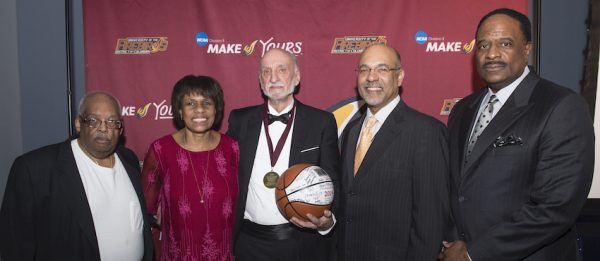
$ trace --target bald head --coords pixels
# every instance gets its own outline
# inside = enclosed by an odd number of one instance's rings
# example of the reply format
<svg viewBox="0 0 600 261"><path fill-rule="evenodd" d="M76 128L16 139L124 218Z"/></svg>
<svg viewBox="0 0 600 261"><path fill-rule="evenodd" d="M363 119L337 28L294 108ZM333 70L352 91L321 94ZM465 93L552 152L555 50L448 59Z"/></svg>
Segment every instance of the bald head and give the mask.
<svg viewBox="0 0 600 261"><path fill-rule="evenodd" d="M393 59L395 59L395 63L396 61L395 67L400 67L401 65L401 57L398 51L384 44L377 44L369 46L362 52L361 56L361 60L366 55L370 55L368 54L372 52L381 53L389 57L393 57Z"/></svg>
<svg viewBox="0 0 600 261"><path fill-rule="evenodd" d="M108 103L114 106L115 112L116 110L120 116L121 114L121 107L119 101L111 95L105 92L97 91L99 92L92 92L85 95L80 100L78 109L79 115L87 115L89 108L89 104L97 102Z"/></svg>
<svg viewBox="0 0 600 261"><path fill-rule="evenodd" d="M299 70L296 56L290 52L287 51L280 48L271 48L264 54L260 61L261 68L260 68L262 71L263 63L265 59L269 59L273 56L284 56L291 61L296 68Z"/></svg>

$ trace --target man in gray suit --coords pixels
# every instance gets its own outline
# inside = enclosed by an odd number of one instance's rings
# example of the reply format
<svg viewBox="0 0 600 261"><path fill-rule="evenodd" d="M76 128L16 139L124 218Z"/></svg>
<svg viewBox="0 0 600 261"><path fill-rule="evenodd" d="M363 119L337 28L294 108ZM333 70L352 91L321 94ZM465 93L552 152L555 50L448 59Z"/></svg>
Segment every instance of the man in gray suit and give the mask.
<svg viewBox="0 0 600 261"><path fill-rule="evenodd" d="M358 77L357 85L359 93L367 105L362 117L348 124L342 137L342 165L340 206L337 236L338 259L346 260L435 260L442 246L440 241L449 225L447 133L444 124L409 107L399 96L399 90L405 74L400 62L400 55L393 49L384 45L373 45L362 53L357 69Z"/></svg>
<svg viewBox="0 0 600 261"><path fill-rule="evenodd" d="M461 100L454 108L449 119L451 171L451 204L459 240L444 243L445 249L439 258L443 260L471 260L475 261L514 260L541 261L550 260L572 261L577 259L576 233L574 223L585 201L591 185L594 155L594 137L592 124L586 104L580 96L570 90L540 78L527 68L528 56L532 48L530 22L526 16L511 9L498 9L487 14L481 19L477 29L476 40L477 47L476 64L479 75L488 83L487 87Z"/></svg>

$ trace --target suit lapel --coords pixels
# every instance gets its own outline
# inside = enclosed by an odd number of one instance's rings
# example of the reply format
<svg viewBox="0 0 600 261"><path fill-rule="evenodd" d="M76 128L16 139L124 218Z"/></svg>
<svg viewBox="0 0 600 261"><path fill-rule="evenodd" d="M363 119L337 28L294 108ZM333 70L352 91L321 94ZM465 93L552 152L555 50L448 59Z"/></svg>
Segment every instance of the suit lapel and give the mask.
<svg viewBox="0 0 600 261"><path fill-rule="evenodd" d="M366 114L363 114L362 116L349 124L349 130L347 136L346 145L344 149L344 158L342 162L346 164L343 167L346 171L342 174L347 176L343 178L346 181L343 187L349 188L352 183L354 179L354 161L359 134Z"/></svg>
<svg viewBox="0 0 600 261"><path fill-rule="evenodd" d="M67 203L72 213L74 222L78 222L83 232L92 245L98 248L93 219L86 194L83 185L71 147L70 141L62 143L58 158L61 162L57 165L60 166L58 170L60 175L62 176L62 190L66 197Z"/></svg>
<svg viewBox="0 0 600 261"><path fill-rule="evenodd" d="M307 130L311 127L308 124L305 105L304 105L297 100L295 100L296 104L296 110L295 117L293 123L293 128L294 130L292 134L290 147L290 151L289 166L292 166L300 162L300 151L303 147L302 141L307 139L308 131L299 131L302 130Z"/></svg>
<svg viewBox="0 0 600 261"><path fill-rule="evenodd" d="M464 118L460 121L459 138L459 143L461 147L459 149L460 157L462 160L465 155L466 151L466 145L469 140L472 128L475 121L477 117L478 109L482 100L487 92L487 89L484 89L473 102L466 107L464 113L463 112Z"/></svg>
<svg viewBox="0 0 600 261"><path fill-rule="evenodd" d="M243 147L243 151L240 151L240 155L246 155L240 158L240 166L242 177L240 177L241 182L240 187L247 191L247 189L249 182L253 166L259 139L261 133L262 119L262 106L256 106L250 114L245 120L247 124L241 124L240 126L248 128L244 131L241 132L246 134L239 138L247 141L247 145Z"/></svg>
<svg viewBox="0 0 600 261"><path fill-rule="evenodd" d="M519 85L489 124L485 129L477 141L469 158L463 169L463 174L467 173L468 171L479 158L484 154L497 138L509 128L527 112L534 104L529 102L529 99L534 88L540 79L531 72Z"/></svg>

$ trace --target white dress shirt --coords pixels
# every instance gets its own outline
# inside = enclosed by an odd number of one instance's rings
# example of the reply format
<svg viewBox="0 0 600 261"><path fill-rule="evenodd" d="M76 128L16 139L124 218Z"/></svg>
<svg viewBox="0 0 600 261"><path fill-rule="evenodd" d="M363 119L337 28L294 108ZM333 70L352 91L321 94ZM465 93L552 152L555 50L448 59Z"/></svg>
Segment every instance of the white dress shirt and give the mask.
<svg viewBox="0 0 600 261"><path fill-rule="evenodd" d="M276 204L275 193L274 188L268 188L264 185L263 180L264 175L268 172L273 171L281 175L284 171L288 169L291 145L291 141L294 129L293 123L291 128L279 157L273 168L271 168L271 164L269 150L266 138L266 133L264 128L264 124L261 124L261 130L255 156L249 184L244 218L261 225L277 225L289 222L279 211ZM279 121L276 121L268 126L271 139L274 150L287 125ZM295 103L293 102L281 112L277 112L271 105L268 105L268 113L276 116L290 112ZM290 116L295 118L295 115Z"/></svg>
<svg viewBox="0 0 600 261"><path fill-rule="evenodd" d="M381 127L384 123L387 118L399 103L401 99L399 95L398 95L390 102L379 110L377 113L373 114L370 109L367 109L365 120L363 120L360 133L359 136L362 135L362 131L364 130L366 123L370 116L373 116L378 120L372 128L371 131L373 135L371 136L374 138ZM358 141L357 143L356 147L357 145L358 147Z"/></svg>
<svg viewBox="0 0 600 261"><path fill-rule="evenodd" d="M491 88L488 88L488 91L485 96L482 100L477 113L475 120L479 118L479 116L489 100L491 95L496 95L499 101L494 104L493 108L492 119L500 110L517 87L529 73L530 71L526 66L523 72L517 79L507 86L494 93ZM469 137L472 135L475 125L473 123Z"/></svg>

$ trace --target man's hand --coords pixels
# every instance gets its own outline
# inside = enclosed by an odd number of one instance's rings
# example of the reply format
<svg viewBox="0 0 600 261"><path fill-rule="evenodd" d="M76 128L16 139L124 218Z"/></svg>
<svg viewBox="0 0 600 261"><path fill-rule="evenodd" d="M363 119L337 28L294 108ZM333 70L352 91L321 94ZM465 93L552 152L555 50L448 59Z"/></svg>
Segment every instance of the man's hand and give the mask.
<svg viewBox="0 0 600 261"><path fill-rule="evenodd" d="M467 251L466 244L462 239L457 241L451 242L444 241L443 243L444 247L441 252L438 256L438 259L444 261L470 261Z"/></svg>
<svg viewBox="0 0 600 261"><path fill-rule="evenodd" d="M311 214L307 214L307 219L308 217L309 221L304 221L299 219L295 217L290 218L290 222L299 227L303 228L307 228L314 229L322 231L329 229L333 226L333 223L332 212L328 210L325 210L323 215L321 218L317 218Z"/></svg>

